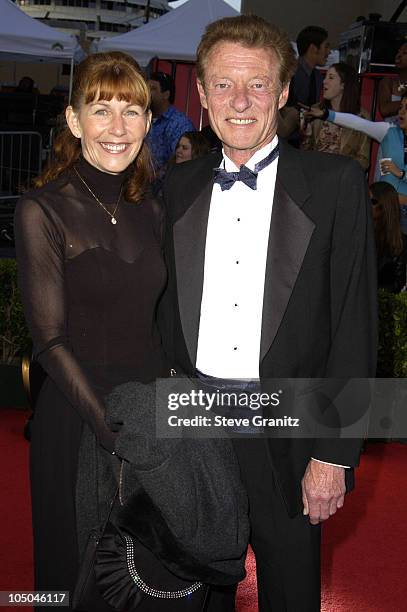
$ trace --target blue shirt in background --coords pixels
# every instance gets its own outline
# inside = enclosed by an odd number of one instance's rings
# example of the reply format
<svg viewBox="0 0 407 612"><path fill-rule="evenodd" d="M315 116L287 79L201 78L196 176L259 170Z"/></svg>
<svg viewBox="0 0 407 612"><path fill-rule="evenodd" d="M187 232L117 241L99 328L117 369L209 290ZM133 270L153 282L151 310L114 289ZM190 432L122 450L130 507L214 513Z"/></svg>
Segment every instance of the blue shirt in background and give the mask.
<svg viewBox="0 0 407 612"><path fill-rule="evenodd" d="M155 167L158 172L164 168L175 151L176 146L181 136L188 131L195 131L195 128L191 120L183 113L177 110L174 106L170 106L168 110L159 117L153 120L152 126L147 138L152 154Z"/></svg>

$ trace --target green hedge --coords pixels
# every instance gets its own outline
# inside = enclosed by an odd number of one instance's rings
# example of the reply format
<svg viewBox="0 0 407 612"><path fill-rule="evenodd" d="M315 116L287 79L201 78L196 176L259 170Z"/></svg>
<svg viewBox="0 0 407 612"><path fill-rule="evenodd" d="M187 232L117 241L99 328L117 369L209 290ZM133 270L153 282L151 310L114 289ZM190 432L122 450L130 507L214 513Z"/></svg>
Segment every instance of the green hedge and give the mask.
<svg viewBox="0 0 407 612"><path fill-rule="evenodd" d="M15 259L0 259L0 363L5 364L14 364L17 358L30 348L31 343L24 317L23 310L17 285L17 268Z"/></svg>
<svg viewBox="0 0 407 612"><path fill-rule="evenodd" d="M379 317L380 321L379 332L378 371L378 376L383 377L407 377L407 292L396 294L392 294L381 289L379 292Z"/></svg>
<svg viewBox="0 0 407 612"><path fill-rule="evenodd" d="M380 322L378 364L378 376L385 377L407 377L407 293L392 294L380 289L379 294L379 312ZM30 349L30 339L24 318L23 311L17 286L17 267L14 259L0 259L0 363L13 363L15 359L26 351Z"/></svg>

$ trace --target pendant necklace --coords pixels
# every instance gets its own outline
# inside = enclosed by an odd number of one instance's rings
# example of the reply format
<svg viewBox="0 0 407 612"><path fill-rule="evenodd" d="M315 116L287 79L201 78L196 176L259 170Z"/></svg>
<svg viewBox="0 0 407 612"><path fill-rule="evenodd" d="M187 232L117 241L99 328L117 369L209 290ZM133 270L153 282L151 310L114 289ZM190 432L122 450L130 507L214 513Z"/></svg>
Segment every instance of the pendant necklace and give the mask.
<svg viewBox="0 0 407 612"><path fill-rule="evenodd" d="M105 211L111 218L111 224L117 224L117 220L115 216L121 198L123 186L122 184L117 201L113 211L113 213L111 213L95 194L79 173L75 167L73 168L78 177L93 197L96 201Z"/></svg>

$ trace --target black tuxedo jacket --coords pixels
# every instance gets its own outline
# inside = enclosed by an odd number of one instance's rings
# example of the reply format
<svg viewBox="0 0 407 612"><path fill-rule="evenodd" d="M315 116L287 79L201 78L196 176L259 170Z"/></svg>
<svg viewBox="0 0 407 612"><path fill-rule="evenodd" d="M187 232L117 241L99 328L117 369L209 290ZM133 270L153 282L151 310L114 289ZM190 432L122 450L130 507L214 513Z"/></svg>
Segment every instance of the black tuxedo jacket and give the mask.
<svg viewBox="0 0 407 612"><path fill-rule="evenodd" d="M358 163L342 156L299 151L280 141L280 150L270 229L264 293L260 355L260 378L326 378L370 377L375 375L376 353L376 263L370 209L364 175ZM168 172L163 192L167 215L165 247L169 278L160 313L163 344L173 365L190 374L194 373L196 360L203 281L206 233L213 181L213 169L220 164L221 154L212 154L203 158L176 165ZM270 463L275 472L290 513L294 514L302 509L300 482L310 457L333 463L354 466L359 462L360 441L353 439L273 439L269 441Z"/></svg>

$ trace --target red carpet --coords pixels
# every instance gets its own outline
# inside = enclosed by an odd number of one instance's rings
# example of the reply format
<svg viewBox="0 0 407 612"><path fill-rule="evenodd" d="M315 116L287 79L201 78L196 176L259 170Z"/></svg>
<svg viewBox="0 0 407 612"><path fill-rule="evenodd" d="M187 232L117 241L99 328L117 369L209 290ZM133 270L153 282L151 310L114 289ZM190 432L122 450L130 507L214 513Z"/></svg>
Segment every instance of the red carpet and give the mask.
<svg viewBox="0 0 407 612"><path fill-rule="evenodd" d="M356 471L357 487L346 499L344 509L328 520L323 529L322 570L322 612L407 612L407 477L407 445L397 444L369 444L362 458L360 468ZM249 555L247 563L248 577L239 587L239 612L257 612L254 555Z"/></svg>
<svg viewBox="0 0 407 612"><path fill-rule="evenodd" d="M23 437L23 429L28 413L24 411L0 409L0 454L1 458L0 481L1 500L0 519L0 536L1 540L0 557L0 590L7 591L16 590L32 590L33 586L32 540L30 506L30 497L28 471L28 460L29 444ZM17 608L0 607L2 611L16 612ZM27 607L21 607L22 610L31 610Z"/></svg>
<svg viewBox="0 0 407 612"><path fill-rule="evenodd" d="M407 531L406 527L407 511L407 445L393 444L370 444L362 459L361 467L357 472L357 489L346 499L345 508L324 525L323 563L323 599L322 612L403 612L407 609ZM28 474L28 443L23 439L22 432L27 412L0 409L1 426L0 435L1 458L0 487L2 500L0 517L1 535L0 590L30 590L32 586L32 556ZM248 556L248 578L239 586L238 603L238 612L257 612L256 593L253 556ZM14 612L16 608L1 607L5 611Z"/></svg>
<svg viewBox="0 0 407 612"><path fill-rule="evenodd" d="M356 490L347 497L344 508L327 523L324 532L323 561L323 612L348 612L352 610L359 612L405 612L407 608L407 531L406 527L407 511L407 445L395 443L389 444L370 444L362 458L361 467L356 474Z"/></svg>

